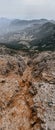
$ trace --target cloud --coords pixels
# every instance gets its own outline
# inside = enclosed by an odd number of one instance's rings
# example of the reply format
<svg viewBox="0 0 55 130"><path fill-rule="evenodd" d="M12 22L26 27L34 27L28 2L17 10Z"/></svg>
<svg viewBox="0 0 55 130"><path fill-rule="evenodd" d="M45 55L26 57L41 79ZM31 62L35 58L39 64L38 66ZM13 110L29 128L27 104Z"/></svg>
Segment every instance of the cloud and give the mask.
<svg viewBox="0 0 55 130"><path fill-rule="evenodd" d="M55 0L0 0L0 18L2 16L3 18L3 16L12 18L13 17L22 18L20 19L25 19L40 18L44 18L55 19L55 14L54 16L55 8Z"/></svg>

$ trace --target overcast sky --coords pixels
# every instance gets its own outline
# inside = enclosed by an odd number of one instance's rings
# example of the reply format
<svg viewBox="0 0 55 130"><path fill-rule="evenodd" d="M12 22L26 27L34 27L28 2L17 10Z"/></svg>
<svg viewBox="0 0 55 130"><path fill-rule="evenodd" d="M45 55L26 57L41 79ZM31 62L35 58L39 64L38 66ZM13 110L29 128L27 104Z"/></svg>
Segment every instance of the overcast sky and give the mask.
<svg viewBox="0 0 55 130"><path fill-rule="evenodd" d="M0 0L0 17L16 18L25 19L37 19L42 18L55 19L55 0Z"/></svg>

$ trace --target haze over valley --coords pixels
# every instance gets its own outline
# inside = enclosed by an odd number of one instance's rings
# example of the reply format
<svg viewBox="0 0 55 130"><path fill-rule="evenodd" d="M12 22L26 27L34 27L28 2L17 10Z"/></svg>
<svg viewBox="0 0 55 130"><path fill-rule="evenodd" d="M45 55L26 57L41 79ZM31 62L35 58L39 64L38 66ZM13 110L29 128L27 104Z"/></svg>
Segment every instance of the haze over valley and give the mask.
<svg viewBox="0 0 55 130"><path fill-rule="evenodd" d="M2 43L3 45L6 44L6 46L10 47L11 46L14 50L15 48L20 49L20 47L21 46L22 46L21 48L23 49L30 50L28 49L43 50L51 50L49 49L54 50L55 48L55 42L54 44L55 40L55 22L54 20L40 19L36 20L38 19L34 20L26 20L12 19L14 20L4 18L0 18L0 44Z"/></svg>

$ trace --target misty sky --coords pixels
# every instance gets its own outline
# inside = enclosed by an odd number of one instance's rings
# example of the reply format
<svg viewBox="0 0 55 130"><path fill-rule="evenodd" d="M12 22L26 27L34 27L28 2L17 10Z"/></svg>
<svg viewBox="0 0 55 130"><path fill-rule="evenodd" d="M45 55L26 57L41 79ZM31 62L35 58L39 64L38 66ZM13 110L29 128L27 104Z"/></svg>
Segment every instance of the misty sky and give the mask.
<svg viewBox="0 0 55 130"><path fill-rule="evenodd" d="M55 19L55 0L0 0L0 17L14 18L27 19L37 19L42 18Z"/></svg>

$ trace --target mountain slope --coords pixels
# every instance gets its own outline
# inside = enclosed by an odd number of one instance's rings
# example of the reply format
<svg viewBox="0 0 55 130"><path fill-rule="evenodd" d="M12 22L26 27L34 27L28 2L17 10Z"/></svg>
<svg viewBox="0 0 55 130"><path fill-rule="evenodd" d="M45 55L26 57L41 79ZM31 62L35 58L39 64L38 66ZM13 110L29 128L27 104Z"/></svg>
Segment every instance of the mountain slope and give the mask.
<svg viewBox="0 0 55 130"><path fill-rule="evenodd" d="M40 30L38 34L37 33L38 38L36 38L32 41L31 42L31 47L32 49L35 45L35 49L42 50L55 50L55 24L49 23L49 22L45 24L40 28Z"/></svg>
<svg viewBox="0 0 55 130"><path fill-rule="evenodd" d="M8 49L4 47L1 47L0 50L0 130L47 130L54 130L55 128L55 52L47 52L49 51L43 52L37 52L31 56L27 53L20 51L16 51L16 54L14 50ZM12 53L13 50L13 55Z"/></svg>
<svg viewBox="0 0 55 130"><path fill-rule="evenodd" d="M27 50L25 51L29 50L27 51L32 50L41 50L39 51L44 50L53 50L51 51L55 50L55 24L53 24L53 22L43 19L39 20L20 20L16 19L9 22L10 23L9 25L9 29L7 28L9 33L7 33L7 34L0 37L0 44L5 45L10 48L20 50ZM4 21L6 21L5 19ZM7 21L9 21L8 19Z"/></svg>

